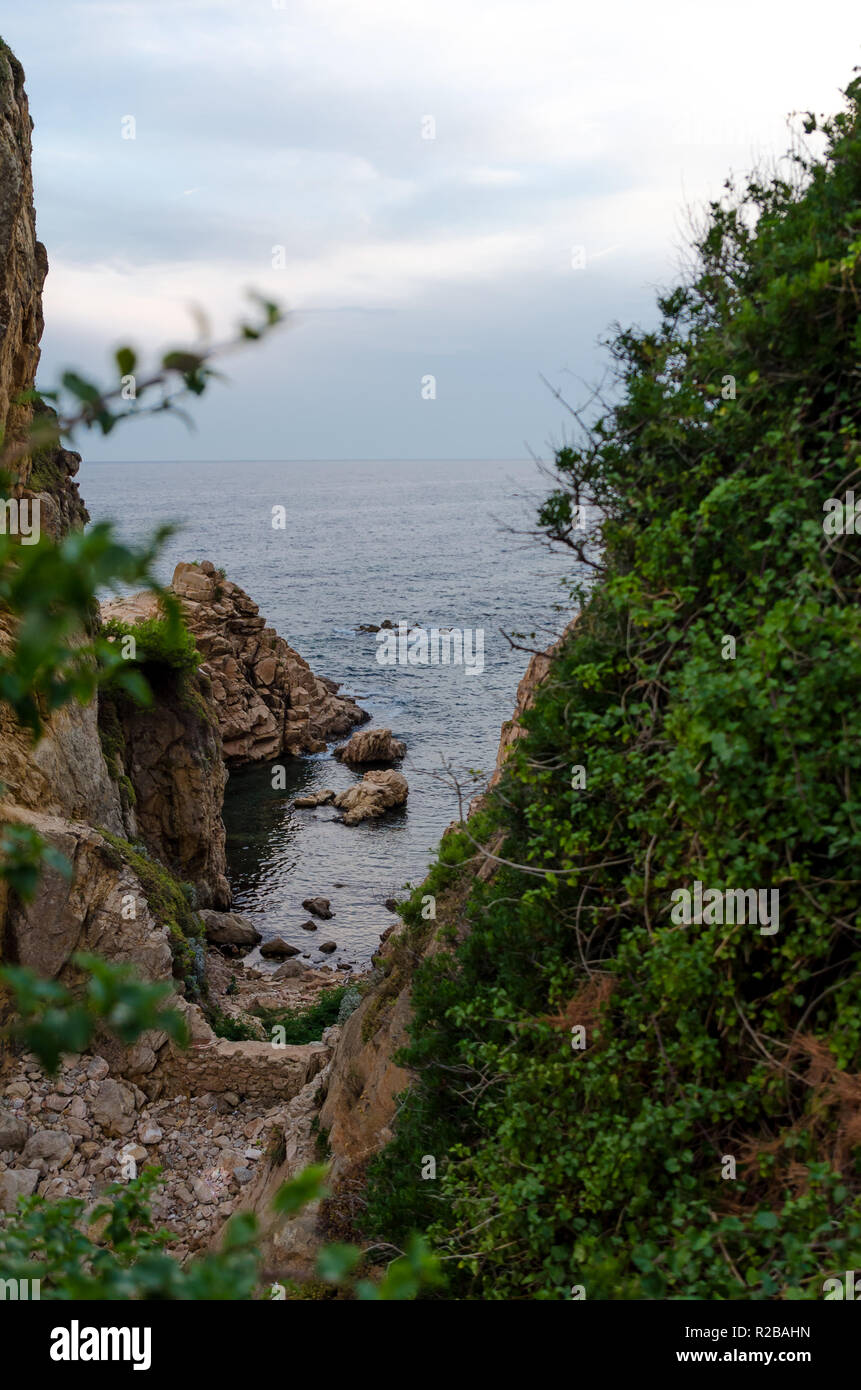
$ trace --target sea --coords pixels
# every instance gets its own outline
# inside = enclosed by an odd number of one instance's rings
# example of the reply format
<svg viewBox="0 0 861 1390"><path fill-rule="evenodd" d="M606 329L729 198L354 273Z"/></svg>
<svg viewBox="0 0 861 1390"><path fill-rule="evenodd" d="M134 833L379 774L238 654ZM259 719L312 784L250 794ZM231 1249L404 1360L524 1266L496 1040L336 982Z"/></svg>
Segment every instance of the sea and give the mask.
<svg viewBox="0 0 861 1390"><path fill-rule="evenodd" d="M111 519L125 542L140 543L166 522L176 526L156 567L160 579L168 582L178 561L209 560L250 594L266 619L320 674L331 678L408 746L401 768L410 786L408 804L378 820L347 828L332 808L293 809L294 797L327 787L342 790L360 777L326 753L281 760L287 787L274 787L270 764L231 769L224 806L229 874L236 910L251 918L265 939L280 936L298 947L309 964L364 970L392 916L384 904L422 881L444 830L493 771L502 722L511 717L516 689L530 656L523 648L545 648L571 617L572 559L550 552L528 534L549 484L533 461L84 462L78 480L93 521ZM378 636L359 627L384 622L471 633L473 655L483 642L483 661L466 664L380 665ZM328 897L334 916L310 933L303 898ZM337 943L331 956L319 953L323 941Z"/></svg>

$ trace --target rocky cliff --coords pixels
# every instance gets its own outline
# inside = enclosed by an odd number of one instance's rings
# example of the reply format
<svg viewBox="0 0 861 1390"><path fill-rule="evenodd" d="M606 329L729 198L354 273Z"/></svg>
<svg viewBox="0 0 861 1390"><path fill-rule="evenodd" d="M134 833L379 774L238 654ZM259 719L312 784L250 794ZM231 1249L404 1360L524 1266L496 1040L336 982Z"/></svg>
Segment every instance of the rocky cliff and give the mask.
<svg viewBox="0 0 861 1390"><path fill-rule="evenodd" d="M228 766L274 759L282 754L293 755L323 751L327 745L370 717L349 698L338 694L337 684L314 674L306 661L260 616L258 605L209 561L180 564L176 567L170 588L181 603L183 617L204 659L199 672L207 680ZM103 604L102 618L132 625L159 615L154 595L141 593Z"/></svg>

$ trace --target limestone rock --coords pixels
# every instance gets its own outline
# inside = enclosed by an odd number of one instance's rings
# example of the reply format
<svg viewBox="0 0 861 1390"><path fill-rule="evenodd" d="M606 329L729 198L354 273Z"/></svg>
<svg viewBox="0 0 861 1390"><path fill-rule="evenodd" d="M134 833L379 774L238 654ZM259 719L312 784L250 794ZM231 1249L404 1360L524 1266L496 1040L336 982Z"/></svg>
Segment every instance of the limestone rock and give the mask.
<svg viewBox="0 0 861 1390"><path fill-rule="evenodd" d="M373 770L364 774L362 780L335 797L335 806L344 811L343 822L347 825L355 825L367 819L381 817L387 809L406 803L408 793L408 783L401 773L389 770Z"/></svg>
<svg viewBox="0 0 861 1390"><path fill-rule="evenodd" d="M118 778L127 778L133 792L133 804L126 807L126 820L134 819L134 835L181 879L194 884L201 907L228 908L232 898L226 875L226 835L221 816L226 776L216 715L207 679L198 673L180 680L170 674L153 677L155 701L147 708L120 697L101 697L100 726L112 744L112 773ZM102 605L102 619L117 617L129 622L123 599ZM154 595L149 595L152 617L158 614Z"/></svg>
<svg viewBox="0 0 861 1390"><path fill-rule="evenodd" d="M354 733L347 744L335 750L334 757L349 764L388 763L398 761L406 755L406 744L402 741L394 738L389 729L370 729Z"/></svg>

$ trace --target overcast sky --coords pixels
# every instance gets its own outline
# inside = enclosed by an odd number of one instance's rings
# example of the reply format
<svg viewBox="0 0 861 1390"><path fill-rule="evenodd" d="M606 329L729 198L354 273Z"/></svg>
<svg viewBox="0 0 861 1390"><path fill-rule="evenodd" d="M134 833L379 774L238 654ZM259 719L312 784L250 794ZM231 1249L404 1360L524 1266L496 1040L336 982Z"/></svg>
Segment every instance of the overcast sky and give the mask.
<svg viewBox="0 0 861 1390"><path fill-rule="evenodd" d="M540 380L542 373L576 401L603 370L598 339L613 320L648 322L656 288L672 282L687 233L687 208L719 194L725 174L785 149L790 110L833 110L861 55L859 12L848 0L729 0L707 5L694 0L605 0L283 0L28 0L3 19L3 36L24 63L33 118L37 222L50 259L40 384L46 388L68 364L104 375L112 347L127 339L142 351L189 341L195 334L187 305L199 304L223 333L242 311L247 286L271 294L293 311L288 329L228 366L231 382L195 405L196 432L165 418L127 426L102 443L89 435L80 445L92 459L513 458L548 453L565 429L565 414ZM436 399L422 399L422 377L436 377ZM124 117L134 117L135 139L122 139ZM274 247L284 247L284 268L273 269Z"/></svg>

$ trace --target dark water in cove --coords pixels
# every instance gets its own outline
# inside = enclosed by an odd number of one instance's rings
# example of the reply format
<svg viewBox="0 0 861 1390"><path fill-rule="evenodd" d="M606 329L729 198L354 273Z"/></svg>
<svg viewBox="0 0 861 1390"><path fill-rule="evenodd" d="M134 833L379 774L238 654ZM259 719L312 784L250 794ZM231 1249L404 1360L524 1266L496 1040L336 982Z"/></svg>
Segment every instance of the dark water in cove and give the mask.
<svg viewBox="0 0 861 1390"><path fill-rule="evenodd" d="M371 713L375 725L388 726L409 748L401 768L411 786L407 806L378 821L345 828L331 808L292 810L294 796L328 786L341 790L358 777L327 753L286 761L287 789L274 791L269 766L234 770L230 776L225 803L229 866L236 908L252 918L266 937L282 935L320 964L319 942L334 940L339 948L328 962L365 965L390 917L383 902L423 876L442 831L457 814L456 794L440 775L446 762L463 778L470 769L492 770L502 721L508 718L529 655L512 649L500 631L539 634L529 645L544 646L564 623L562 578L571 563L504 529L531 525L534 504L548 489L532 463L161 463L84 463L79 479L92 519L114 518L124 539L140 540L164 520L183 524L166 548L160 575L168 581L178 560L209 559L250 594L269 623L302 654L316 672L336 680ZM484 628L484 671L470 675L464 666L380 666L375 635L355 631L359 624L388 619L430 627ZM303 897L328 896L336 916L313 933L301 930ZM286 529L272 529L272 507L286 508Z"/></svg>

